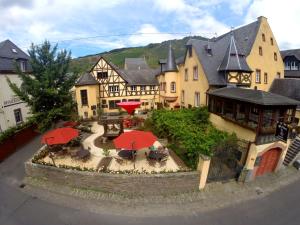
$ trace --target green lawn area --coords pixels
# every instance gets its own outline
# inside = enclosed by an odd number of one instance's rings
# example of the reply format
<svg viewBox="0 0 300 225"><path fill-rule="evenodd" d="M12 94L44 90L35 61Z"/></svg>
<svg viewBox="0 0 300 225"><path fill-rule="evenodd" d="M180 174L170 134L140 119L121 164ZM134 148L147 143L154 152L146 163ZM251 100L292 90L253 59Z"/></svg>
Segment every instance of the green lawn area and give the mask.
<svg viewBox="0 0 300 225"><path fill-rule="evenodd" d="M151 131L161 138L167 138L169 141L169 146L190 168L195 169L197 165L199 154L203 154L209 156L213 156L215 150L220 150L221 147L224 150L231 147L236 144L237 139L235 134L230 134L216 129L209 121L209 113L206 107L199 108L174 110L155 110L149 118L145 121L145 125L143 129Z"/></svg>

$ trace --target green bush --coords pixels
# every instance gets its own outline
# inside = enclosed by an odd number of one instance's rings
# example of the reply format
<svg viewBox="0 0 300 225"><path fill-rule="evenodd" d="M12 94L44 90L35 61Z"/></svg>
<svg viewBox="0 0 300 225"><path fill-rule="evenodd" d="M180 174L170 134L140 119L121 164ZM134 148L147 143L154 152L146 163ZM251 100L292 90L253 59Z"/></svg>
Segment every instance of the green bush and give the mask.
<svg viewBox="0 0 300 225"><path fill-rule="evenodd" d="M169 147L175 151L185 162L190 167L195 169L197 165L199 154L210 156L214 155L214 149L221 144L221 146L230 143L226 140L230 139L235 140L228 133L217 130L209 121L209 113L206 107L200 107L200 108L173 110L158 110L154 111L151 118L146 123L147 127L151 127L153 132L159 137L164 138L168 138L169 142L171 143Z"/></svg>

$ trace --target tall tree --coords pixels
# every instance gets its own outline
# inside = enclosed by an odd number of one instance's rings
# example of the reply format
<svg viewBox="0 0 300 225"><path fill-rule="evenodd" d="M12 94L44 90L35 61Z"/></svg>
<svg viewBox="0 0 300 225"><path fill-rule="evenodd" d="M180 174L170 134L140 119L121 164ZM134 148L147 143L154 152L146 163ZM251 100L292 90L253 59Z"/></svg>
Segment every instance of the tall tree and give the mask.
<svg viewBox="0 0 300 225"><path fill-rule="evenodd" d="M32 71L29 75L22 72L17 65L17 72L22 81L21 87L19 87L8 79L8 83L11 88L21 100L25 101L31 109L32 118L38 125L41 131L43 131L52 126L52 124L61 119L67 119L71 114L74 104L70 90L75 83L76 75L68 73L69 66L71 59L71 53L64 50L58 50L56 44L53 48L48 40L41 45L36 45L32 44L28 52L30 56L30 64Z"/></svg>

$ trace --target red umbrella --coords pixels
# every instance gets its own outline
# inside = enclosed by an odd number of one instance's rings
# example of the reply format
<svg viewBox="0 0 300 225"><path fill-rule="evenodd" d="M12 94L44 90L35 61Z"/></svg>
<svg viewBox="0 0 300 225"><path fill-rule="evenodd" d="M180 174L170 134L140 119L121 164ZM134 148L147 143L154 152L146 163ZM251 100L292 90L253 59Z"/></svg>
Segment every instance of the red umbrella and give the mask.
<svg viewBox="0 0 300 225"><path fill-rule="evenodd" d="M135 109L140 106L141 102L133 101L129 101L131 102L121 102L116 104L121 107L127 111L129 113L127 114L132 114Z"/></svg>
<svg viewBox="0 0 300 225"><path fill-rule="evenodd" d="M157 139L158 138L152 134L154 133L150 132L148 132L133 130L135 131L127 132L126 132L122 134L118 137L113 140L115 147L119 149L123 148L127 150L137 150L143 148L152 146L153 144Z"/></svg>
<svg viewBox="0 0 300 225"><path fill-rule="evenodd" d="M79 136L79 131L75 129L66 127L67 128L58 128L50 131L45 134L42 138L41 142L44 144L50 145L65 144L72 140L73 139Z"/></svg>

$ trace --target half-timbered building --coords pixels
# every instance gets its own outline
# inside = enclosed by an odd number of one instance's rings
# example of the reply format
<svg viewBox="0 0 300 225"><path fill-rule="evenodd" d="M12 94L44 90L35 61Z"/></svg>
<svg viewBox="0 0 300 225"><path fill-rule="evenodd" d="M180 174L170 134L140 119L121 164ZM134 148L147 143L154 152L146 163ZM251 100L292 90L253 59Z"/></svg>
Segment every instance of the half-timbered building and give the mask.
<svg viewBox="0 0 300 225"><path fill-rule="evenodd" d="M112 63L107 61L104 57L101 57L88 73L81 76L75 85L76 89L76 97L79 116L85 118L89 118L97 115L98 108L104 111L102 112L109 113L117 112L121 109L117 105L118 102L131 101L141 101L142 103L138 110L147 110L156 107L156 103L158 102L159 92L159 87L155 76L157 70L145 67L145 61L141 60L126 60L126 69L120 69ZM139 66L140 61L143 65Z"/></svg>

